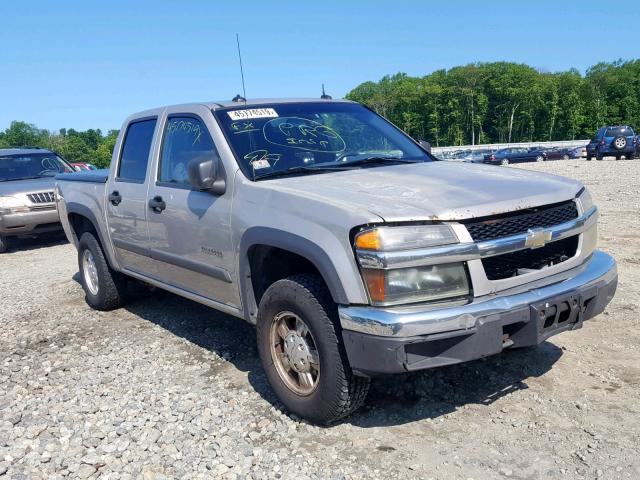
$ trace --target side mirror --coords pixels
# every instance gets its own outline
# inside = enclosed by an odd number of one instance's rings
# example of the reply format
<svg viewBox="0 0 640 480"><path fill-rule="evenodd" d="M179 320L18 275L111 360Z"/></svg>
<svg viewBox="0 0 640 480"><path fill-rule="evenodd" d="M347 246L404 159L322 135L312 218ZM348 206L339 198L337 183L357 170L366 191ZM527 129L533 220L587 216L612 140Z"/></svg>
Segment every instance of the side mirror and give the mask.
<svg viewBox="0 0 640 480"><path fill-rule="evenodd" d="M196 157L189 162L187 168L189 181L194 188L201 191L207 191L215 195L222 195L226 190L226 181L219 171L219 158L207 155L202 157Z"/></svg>
<svg viewBox="0 0 640 480"><path fill-rule="evenodd" d="M431 144L428 142L424 140L419 140L419 144L423 149L429 153L431 153Z"/></svg>

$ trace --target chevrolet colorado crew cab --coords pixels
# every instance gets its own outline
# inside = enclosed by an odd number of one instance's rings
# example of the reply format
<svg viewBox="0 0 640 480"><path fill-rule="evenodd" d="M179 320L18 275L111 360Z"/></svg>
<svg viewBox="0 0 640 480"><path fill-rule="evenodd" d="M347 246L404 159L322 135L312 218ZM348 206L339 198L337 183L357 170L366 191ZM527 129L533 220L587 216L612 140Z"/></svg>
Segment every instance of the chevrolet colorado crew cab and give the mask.
<svg viewBox="0 0 640 480"><path fill-rule="evenodd" d="M101 310L117 309L125 299L127 280L133 278L215 308L255 325L259 355L270 385L288 410L313 422L328 423L350 414L364 402L371 376L419 370L476 359L513 348L535 345L558 333L575 329L604 310L616 290L617 270L613 257L597 250L597 211L588 192L577 180L527 171L439 161L398 128L362 105L350 101L293 99L191 104L163 107L136 114L126 119L114 150L110 170L57 176L56 194L64 230L77 249L81 280L89 306Z"/></svg>
<svg viewBox="0 0 640 480"><path fill-rule="evenodd" d="M44 149L28 147L0 149L0 253L4 253L9 249L10 241L20 236L41 234L62 230L57 211L54 193L55 176L60 173L73 172L74 168L54 152Z"/></svg>

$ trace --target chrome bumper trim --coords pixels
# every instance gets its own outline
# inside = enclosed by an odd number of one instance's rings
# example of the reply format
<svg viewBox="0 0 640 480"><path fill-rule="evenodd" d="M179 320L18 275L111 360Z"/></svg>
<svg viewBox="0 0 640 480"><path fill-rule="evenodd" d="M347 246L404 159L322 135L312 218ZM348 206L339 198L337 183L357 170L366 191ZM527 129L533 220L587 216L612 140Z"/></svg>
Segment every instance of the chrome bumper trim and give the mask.
<svg viewBox="0 0 640 480"><path fill-rule="evenodd" d="M608 284L617 280L617 268L615 260L610 255L596 250L584 264L572 269L541 280L500 292L500 293L477 298L465 305L423 305L388 308L379 308L367 306L339 306L339 318L343 329L380 336L395 337L417 336L473 328L478 320L489 315L499 315L527 308L531 305L549 298L566 294L601 284Z"/></svg>
<svg viewBox="0 0 640 480"><path fill-rule="evenodd" d="M513 252L529 248L526 244L529 233L525 233L507 237L474 243L463 243L419 249L389 252L377 252L357 249L356 253L360 264L363 268L386 269L404 268L430 265L469 261ZM544 232L550 232L551 237L548 242L558 241L581 233L597 222L598 214L597 207L593 206L581 216L571 221L549 227L544 228Z"/></svg>

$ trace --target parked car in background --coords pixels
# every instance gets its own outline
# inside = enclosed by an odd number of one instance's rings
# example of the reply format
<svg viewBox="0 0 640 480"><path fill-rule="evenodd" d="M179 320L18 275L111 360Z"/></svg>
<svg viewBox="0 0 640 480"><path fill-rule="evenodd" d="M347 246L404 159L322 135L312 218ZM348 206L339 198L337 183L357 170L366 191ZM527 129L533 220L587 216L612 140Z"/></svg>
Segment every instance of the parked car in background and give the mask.
<svg viewBox="0 0 640 480"><path fill-rule="evenodd" d="M491 154L485 156L483 162L487 164L502 165L507 165L511 163L534 162L541 162L546 160L546 153L538 148L531 149L522 147L511 147L501 149Z"/></svg>
<svg viewBox="0 0 640 480"><path fill-rule="evenodd" d="M76 171L89 170L98 170L96 169L98 168L91 164L83 162L73 162L75 163L71 163L71 164L74 168Z"/></svg>
<svg viewBox="0 0 640 480"><path fill-rule="evenodd" d="M627 125L622 126L605 126L600 128L596 133L587 146L587 161L595 157L598 161L607 156L613 156L619 161L623 155L628 159L633 158L636 151L638 140L633 129Z"/></svg>
<svg viewBox="0 0 640 480"><path fill-rule="evenodd" d="M366 399L370 376L397 374L479 359L508 349L537 345L556 334L581 328L583 322L602 312L613 296L618 282L615 259L597 249L597 210L587 189L577 180L532 172L438 161L403 132L372 111L350 101L293 99L177 105L140 112L126 119L116 142L110 170L59 175L56 190L65 232L78 251L80 278L88 305L101 311L121 307L126 297L127 279L133 278L197 301L256 325L257 349L268 381L280 401L294 414L318 423L333 422L355 411ZM525 158L530 152L510 152L502 158Z"/></svg>
<svg viewBox="0 0 640 480"><path fill-rule="evenodd" d="M48 150L36 148L11 148L9 149L0 149L0 253L6 252L11 239L22 235L33 235L62 230L56 205L54 193L55 174L74 172L74 168L56 153Z"/></svg>
<svg viewBox="0 0 640 480"><path fill-rule="evenodd" d="M483 149L481 150L469 150L464 153L464 155L458 156L457 160L470 163L484 163L484 157L493 153L495 150L487 149Z"/></svg>
<svg viewBox="0 0 640 480"><path fill-rule="evenodd" d="M580 147L575 147L570 150L569 155L570 153L570 158L585 158L587 155L587 151L586 146L578 146Z"/></svg>
<svg viewBox="0 0 640 480"><path fill-rule="evenodd" d="M537 150L543 151L547 160L568 160L573 157L571 157L571 149L562 147L546 147L542 148L538 147ZM536 151L536 148L532 149Z"/></svg>

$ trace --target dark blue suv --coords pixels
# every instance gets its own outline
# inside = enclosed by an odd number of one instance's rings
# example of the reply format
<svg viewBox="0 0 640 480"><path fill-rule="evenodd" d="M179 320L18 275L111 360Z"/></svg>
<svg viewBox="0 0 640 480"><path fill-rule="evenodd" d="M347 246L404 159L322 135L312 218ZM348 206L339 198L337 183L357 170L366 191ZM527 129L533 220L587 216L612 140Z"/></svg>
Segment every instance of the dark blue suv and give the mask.
<svg viewBox="0 0 640 480"><path fill-rule="evenodd" d="M635 154L637 139L633 130L630 126L607 126L599 128L595 136L587 145L587 161L594 157L598 160L602 160L606 156L614 156L619 161L623 155L628 159L633 158Z"/></svg>

